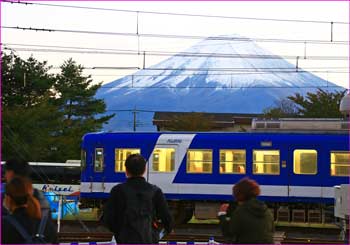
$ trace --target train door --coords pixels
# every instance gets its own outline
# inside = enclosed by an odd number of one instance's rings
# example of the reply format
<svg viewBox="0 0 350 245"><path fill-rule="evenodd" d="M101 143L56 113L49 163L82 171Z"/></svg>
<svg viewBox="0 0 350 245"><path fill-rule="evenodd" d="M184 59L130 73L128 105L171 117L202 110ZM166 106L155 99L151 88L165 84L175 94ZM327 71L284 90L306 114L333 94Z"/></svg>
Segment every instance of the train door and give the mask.
<svg viewBox="0 0 350 245"><path fill-rule="evenodd" d="M176 188L172 185L172 181L174 178L176 173L175 170L175 166L178 161L177 157L179 156L176 154L178 151L178 146L173 144L157 144L152 153L149 159L148 164L148 170L147 170L149 182L158 186L166 193L171 192L176 192Z"/></svg>
<svg viewBox="0 0 350 245"><path fill-rule="evenodd" d="M186 155L186 153L195 135L196 134L162 134L158 139L153 151L148 160L147 178L150 183L155 184L161 188L165 194L171 195L172 194L178 194L178 187L176 183L174 183L175 176L177 175L180 165Z"/></svg>
<svg viewBox="0 0 350 245"><path fill-rule="evenodd" d="M92 164L92 175L90 176L89 177L91 192L104 192L105 188L105 183L104 185L105 179L104 175L105 167L105 149L101 146L96 146L93 151Z"/></svg>

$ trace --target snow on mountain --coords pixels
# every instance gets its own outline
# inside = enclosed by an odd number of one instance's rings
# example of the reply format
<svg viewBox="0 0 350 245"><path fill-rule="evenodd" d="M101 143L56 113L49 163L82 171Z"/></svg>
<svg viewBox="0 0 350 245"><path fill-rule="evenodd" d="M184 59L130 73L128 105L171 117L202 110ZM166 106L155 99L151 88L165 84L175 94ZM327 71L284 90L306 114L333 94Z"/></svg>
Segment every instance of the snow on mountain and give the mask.
<svg viewBox="0 0 350 245"><path fill-rule="evenodd" d="M332 91L345 89L299 68L299 72L294 72L296 66L258 46L253 40L243 41L231 40L241 36L230 36L225 40L217 40L210 38L203 40L186 50L144 70L140 70L133 74L104 85L98 91L96 97L104 99L107 105L107 110L128 110L133 109L155 111L182 111L244 113L260 113L266 108L275 104L274 102L297 92L303 94L316 91L318 87ZM111 120L109 124L105 126L104 130L132 130L132 112L116 112L117 116ZM153 113L144 112L138 114L138 130L142 131L156 130L151 126ZM251 55L269 56L263 59L251 57Z"/></svg>

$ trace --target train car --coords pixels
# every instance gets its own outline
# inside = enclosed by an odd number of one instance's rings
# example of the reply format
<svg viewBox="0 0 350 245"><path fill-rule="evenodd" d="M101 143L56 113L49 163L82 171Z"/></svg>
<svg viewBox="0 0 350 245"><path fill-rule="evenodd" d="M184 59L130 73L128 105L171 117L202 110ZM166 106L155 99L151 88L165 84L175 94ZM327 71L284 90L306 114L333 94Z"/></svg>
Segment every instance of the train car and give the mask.
<svg viewBox="0 0 350 245"><path fill-rule="evenodd" d="M53 219L56 219L59 214L59 202L61 197L62 203L62 208L60 212L62 218L68 214L74 214L78 212L78 203L80 191L80 182L81 166L80 162L75 161L75 162L58 163L44 162L29 162L32 172L31 177L34 188L42 191L50 204ZM2 168L2 181L4 184L4 168ZM2 166L5 162L1 162Z"/></svg>
<svg viewBox="0 0 350 245"><path fill-rule="evenodd" d="M274 205L304 204L308 206L321 204L325 205L334 203L334 186L349 183L350 167L349 134L345 133L336 134L318 133L278 133L274 132L266 133L259 132L239 133L163 133L159 132L149 133L101 133L88 133L83 137L82 152L81 198L102 202L107 198L112 187L126 180L124 163L127 156L133 153L140 153L148 160L145 178L151 183L158 185L164 192L171 208L175 211L176 218L185 221L192 217L193 212L199 216L213 213L210 205L228 201L232 199L232 185L245 176L255 179L260 184L261 190L260 198Z"/></svg>

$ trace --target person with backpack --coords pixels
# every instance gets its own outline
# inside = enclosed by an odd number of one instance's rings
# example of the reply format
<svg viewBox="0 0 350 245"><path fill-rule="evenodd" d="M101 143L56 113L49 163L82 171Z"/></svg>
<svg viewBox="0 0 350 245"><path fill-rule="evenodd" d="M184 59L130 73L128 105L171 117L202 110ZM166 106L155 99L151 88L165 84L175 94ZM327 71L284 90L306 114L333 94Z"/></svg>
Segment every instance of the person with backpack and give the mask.
<svg viewBox="0 0 350 245"><path fill-rule="evenodd" d="M173 220L163 193L160 188L147 182L143 176L146 169L146 160L139 154L132 154L127 158L125 163L127 180L125 183L119 184L113 187L110 193L110 197L104 207L104 212L102 220L109 229L113 233L117 243L124 244L147 243L145 244L158 243L159 239L159 226L164 227L165 232L170 233L173 226Z"/></svg>
<svg viewBox="0 0 350 245"><path fill-rule="evenodd" d="M57 235L55 227L48 215L50 214L45 210L40 213L41 218L34 218L38 215L37 213L40 208L39 202L32 202L30 207L28 201L30 197L28 193L28 184L26 178L14 177L7 183L4 198L4 204L9 212L9 215L2 216L1 237L1 244L40 244L57 243Z"/></svg>

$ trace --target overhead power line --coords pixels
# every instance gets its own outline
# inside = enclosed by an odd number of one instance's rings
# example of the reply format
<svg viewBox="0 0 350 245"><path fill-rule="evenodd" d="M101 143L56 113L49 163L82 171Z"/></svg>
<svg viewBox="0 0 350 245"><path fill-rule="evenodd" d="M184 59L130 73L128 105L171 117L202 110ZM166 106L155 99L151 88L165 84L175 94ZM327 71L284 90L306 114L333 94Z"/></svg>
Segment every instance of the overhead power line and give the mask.
<svg viewBox="0 0 350 245"><path fill-rule="evenodd" d="M205 39L209 40L230 41L248 42L252 41L259 42L267 42L286 43L321 44L344 45L348 45L348 41L339 41L317 40L312 40L290 39L283 39L261 38L255 38L235 37L209 36L211 37L192 35L194 36L184 35L158 34L146 33L138 33L118 32L96 31L81 30L59 29L38 28L34 27L5 26L1 26L1 28L7 29L22 30L27 31L55 32L70 33L83 34L106 35L127 36L149 38L159 38L182 39L198 39L202 40Z"/></svg>
<svg viewBox="0 0 350 245"><path fill-rule="evenodd" d="M226 86L121 86L101 86L100 89L109 89L113 88L118 89L268 89L288 89L286 88L295 89L300 89L321 88L339 88L340 86L335 85L331 85L309 86L232 86L228 85Z"/></svg>
<svg viewBox="0 0 350 245"><path fill-rule="evenodd" d="M66 46L48 45L21 44L3 43L5 49L28 52L47 52L68 53L99 54L122 55L129 55L140 56L140 51L136 50L110 49L101 48L79 47ZM267 59L295 59L302 56L290 55L269 55L247 54L242 54L238 53L234 54L222 53L204 53L182 52L157 51L155 50L143 50L142 53L148 56L166 56L189 57L228 58ZM346 56L305 56L299 59L316 60L346 60L346 61L350 58ZM22 48L24 47L35 47L33 48ZM12 48L13 45L16 48Z"/></svg>
<svg viewBox="0 0 350 245"><path fill-rule="evenodd" d="M132 75L118 74L92 74L90 73L88 74L94 77L113 77L111 76L118 77L122 76L125 77L129 77L134 76L135 78L138 77L155 77L153 76L162 77L183 77L196 75L197 76L227 76L249 75L267 74L278 73L303 73L307 72L311 73L332 74L350 74L350 72L348 71L334 71L327 70L323 71L291 71L287 72L283 71L276 71L270 72L272 71L262 72L245 72L225 73L209 73L183 74L184 73L178 74L171 74L167 75L157 74L136 74Z"/></svg>
<svg viewBox="0 0 350 245"><path fill-rule="evenodd" d="M50 7L72 8L77 9L95 10L102 11L126 12L128 13L143 14L165 15L193 17L210 18L235 19L243 20L260 21L268 21L287 22L306 23L329 24L333 23L334 24L342 24L349 25L349 22L335 21L308 20L292 19L288 19L266 18L248 17L236 16L212 15L198 14L185 13L165 12L150 11L132 10L121 9L107 8L90 7L84 6L75 6L59 4L51 4L34 2L30 2L12 1L4 0L3 2L15 4L34 5Z"/></svg>

